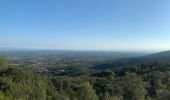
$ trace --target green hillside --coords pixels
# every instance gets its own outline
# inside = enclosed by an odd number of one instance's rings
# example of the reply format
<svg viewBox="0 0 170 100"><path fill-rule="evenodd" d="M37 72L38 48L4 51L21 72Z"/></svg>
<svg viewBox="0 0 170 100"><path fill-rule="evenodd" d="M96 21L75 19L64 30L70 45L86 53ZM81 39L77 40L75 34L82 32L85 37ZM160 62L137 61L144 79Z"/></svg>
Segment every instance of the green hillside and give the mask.
<svg viewBox="0 0 170 100"><path fill-rule="evenodd" d="M108 69L99 70L95 69L91 69L91 67L83 66L80 65L75 67L74 65L68 67L64 67L67 69L62 70L56 67L55 71L50 71L47 73L41 72L37 72L25 65L22 59L13 59L6 57L0 57L0 100L169 100L170 96L170 63L167 58L164 60L148 60L148 61L137 59L138 63L131 64L137 58L127 58L131 63L125 63L126 67L121 66L121 63L127 61L127 59L121 59L120 63L117 60L117 67L108 67L106 62L105 68L106 66ZM35 57L31 59L36 59Z"/></svg>

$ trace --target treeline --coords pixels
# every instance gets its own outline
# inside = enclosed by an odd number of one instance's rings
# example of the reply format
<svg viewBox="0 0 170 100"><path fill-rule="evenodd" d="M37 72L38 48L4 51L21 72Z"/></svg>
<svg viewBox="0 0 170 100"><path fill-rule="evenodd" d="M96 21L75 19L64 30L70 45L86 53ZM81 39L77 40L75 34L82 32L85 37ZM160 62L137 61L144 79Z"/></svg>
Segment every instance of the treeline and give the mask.
<svg viewBox="0 0 170 100"><path fill-rule="evenodd" d="M24 70L13 65L8 64L7 60L6 59L1 57L0 60L0 100L56 100L56 93L55 89L52 85L47 79L40 76L29 71Z"/></svg>
<svg viewBox="0 0 170 100"><path fill-rule="evenodd" d="M118 69L106 70L97 71L89 73L83 74L84 75L77 74L77 76L73 75L74 76L70 76L70 74L65 74L62 76L55 76L50 79L58 92L60 99L58 100L112 100L169 100L170 96L170 62L168 61L164 61L160 60L162 61L153 61L141 64L130 66L132 67L123 67ZM84 83L88 84L89 89L85 88L89 91L85 93L85 91L82 87ZM77 96L81 96L80 98Z"/></svg>
<svg viewBox="0 0 170 100"><path fill-rule="evenodd" d="M152 61L152 62L135 65L128 67L116 69L94 71L87 73L80 74L80 73L72 75L69 72L69 70L67 70L69 74L51 75L37 74L25 69L19 68L15 65L11 65L5 59L1 57L0 60L0 100L169 100L170 96L170 61ZM72 71L74 69L74 68L70 70ZM82 72L82 70L79 71Z"/></svg>

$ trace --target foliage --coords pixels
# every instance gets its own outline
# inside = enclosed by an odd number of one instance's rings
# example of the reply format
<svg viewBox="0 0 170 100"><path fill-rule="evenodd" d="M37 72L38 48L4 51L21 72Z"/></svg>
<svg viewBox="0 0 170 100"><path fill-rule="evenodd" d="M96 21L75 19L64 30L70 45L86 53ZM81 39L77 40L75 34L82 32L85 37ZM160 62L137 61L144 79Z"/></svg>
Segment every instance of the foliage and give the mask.
<svg viewBox="0 0 170 100"><path fill-rule="evenodd" d="M156 61L151 61L131 66L121 67L118 69L96 70L92 69L84 68L84 66L80 66L80 68L74 66L70 67L70 66L65 68L65 74L58 74L57 70L62 70L57 68L56 67L57 73L53 72L51 74L47 73L46 74L42 73L36 73L25 69L24 66L16 66L9 63L8 62L7 58L0 58L0 100L169 100L170 96L170 65L169 61L165 61L160 60Z"/></svg>
<svg viewBox="0 0 170 100"><path fill-rule="evenodd" d="M87 82L83 83L80 87L78 91L77 89L76 95L77 93L78 100L98 100L98 98L96 94L95 90L93 90L92 86L88 83Z"/></svg>
<svg viewBox="0 0 170 100"><path fill-rule="evenodd" d="M49 94L48 91L49 86L47 85L50 83L38 75L32 73L28 71L27 72L24 70L14 67L4 67L6 68L1 68L0 73L0 100L10 100L11 97L12 99L13 100L45 100L49 98L50 96L54 97L53 94ZM55 92L54 90L53 92Z"/></svg>

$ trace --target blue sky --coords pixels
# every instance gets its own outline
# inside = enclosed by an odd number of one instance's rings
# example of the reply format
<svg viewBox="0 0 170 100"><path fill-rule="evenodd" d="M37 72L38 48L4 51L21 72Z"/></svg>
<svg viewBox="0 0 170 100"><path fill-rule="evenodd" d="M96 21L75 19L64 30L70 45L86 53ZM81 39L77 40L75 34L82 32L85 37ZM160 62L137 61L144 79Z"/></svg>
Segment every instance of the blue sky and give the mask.
<svg viewBox="0 0 170 100"><path fill-rule="evenodd" d="M170 0L0 0L0 47L12 47L27 48L50 49L62 49L85 50L170 50Z"/></svg>

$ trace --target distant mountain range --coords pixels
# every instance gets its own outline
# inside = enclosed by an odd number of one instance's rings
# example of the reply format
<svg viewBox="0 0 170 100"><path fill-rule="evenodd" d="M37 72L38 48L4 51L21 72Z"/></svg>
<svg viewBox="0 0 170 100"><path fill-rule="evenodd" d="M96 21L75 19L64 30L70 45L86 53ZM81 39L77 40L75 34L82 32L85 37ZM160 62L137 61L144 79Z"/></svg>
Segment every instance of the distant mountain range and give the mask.
<svg viewBox="0 0 170 100"><path fill-rule="evenodd" d="M21 55L28 56L33 54L36 55L58 55L76 57L107 57L122 58L126 58L137 57L144 56L149 54L151 53L141 52L133 52L127 51L129 52L123 51L94 51L72 50L63 50L47 49L33 49L21 48L5 47L0 47L0 54L9 55L9 56L12 55Z"/></svg>
<svg viewBox="0 0 170 100"><path fill-rule="evenodd" d="M124 58L119 59L111 61L112 62L107 62L99 64L93 67L95 69L103 69L101 70L106 69L117 67L131 66L144 63L152 61L163 61L161 60L166 61L170 61L170 51L162 51L164 52L155 53L143 56L138 57Z"/></svg>
<svg viewBox="0 0 170 100"><path fill-rule="evenodd" d="M126 52L119 51L121 52L117 51L119 52L115 51L86 51L76 50L78 51L74 50L62 50L46 49L35 49L23 48L7 47L0 47L0 52L10 52L17 51L17 53L21 51L32 52L33 52L37 53L35 52L42 53L40 52L44 53L57 54L55 53L60 54L69 54L82 55L82 54L90 56L91 55L95 56L98 55L103 56L101 55L107 56L111 55L113 56L117 56L115 57L121 56L121 58L124 57L137 57L141 58L154 59L170 59L170 51L165 51L157 53L152 53L134 52L130 51L128 52L124 51Z"/></svg>
<svg viewBox="0 0 170 100"><path fill-rule="evenodd" d="M21 48L9 47L0 47L0 51L13 51L26 50L30 50L32 49L25 48Z"/></svg>
<svg viewBox="0 0 170 100"><path fill-rule="evenodd" d="M170 59L170 51L164 51L162 52L151 54L147 56L145 56L146 58L155 59Z"/></svg>

